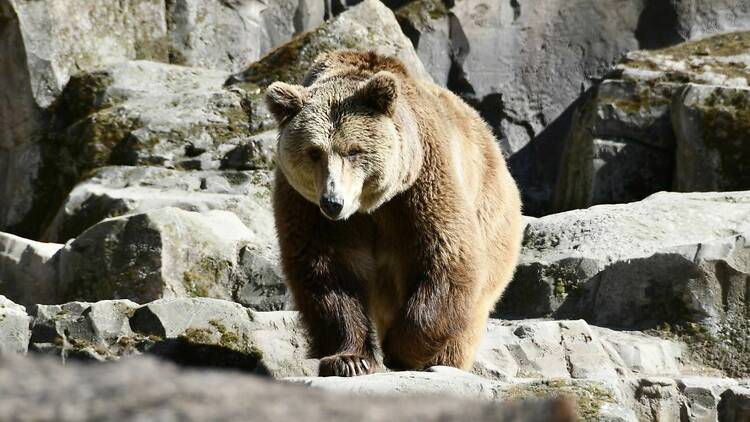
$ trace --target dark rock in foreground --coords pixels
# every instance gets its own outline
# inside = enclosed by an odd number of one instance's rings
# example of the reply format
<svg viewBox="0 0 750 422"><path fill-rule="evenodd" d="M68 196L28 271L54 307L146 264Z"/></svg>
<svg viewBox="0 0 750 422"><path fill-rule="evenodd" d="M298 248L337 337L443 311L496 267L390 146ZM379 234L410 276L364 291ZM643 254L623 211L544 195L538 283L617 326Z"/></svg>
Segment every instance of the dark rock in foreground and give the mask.
<svg viewBox="0 0 750 422"><path fill-rule="evenodd" d="M96 365L70 364L64 367L47 359L3 358L0 362L0 414L14 421L84 421L107 420L192 421L294 421L393 421L395 415L402 420L447 421L526 421L573 420L571 405L563 400L537 400L520 403L486 403L449 398L381 397L356 397L329 393L287 384L277 383L233 372L185 370L153 359L139 358L124 360L114 364Z"/></svg>

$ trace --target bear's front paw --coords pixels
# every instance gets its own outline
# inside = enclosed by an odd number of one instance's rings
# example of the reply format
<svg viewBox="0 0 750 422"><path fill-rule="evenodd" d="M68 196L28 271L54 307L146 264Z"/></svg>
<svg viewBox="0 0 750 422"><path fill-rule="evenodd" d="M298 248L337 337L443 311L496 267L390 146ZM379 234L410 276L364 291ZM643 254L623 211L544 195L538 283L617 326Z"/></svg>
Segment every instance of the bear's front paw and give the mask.
<svg viewBox="0 0 750 422"><path fill-rule="evenodd" d="M356 354L349 354L343 353L326 357L321 359L319 365L319 376L333 376L350 377L371 374L375 372L377 368L377 363L373 358Z"/></svg>

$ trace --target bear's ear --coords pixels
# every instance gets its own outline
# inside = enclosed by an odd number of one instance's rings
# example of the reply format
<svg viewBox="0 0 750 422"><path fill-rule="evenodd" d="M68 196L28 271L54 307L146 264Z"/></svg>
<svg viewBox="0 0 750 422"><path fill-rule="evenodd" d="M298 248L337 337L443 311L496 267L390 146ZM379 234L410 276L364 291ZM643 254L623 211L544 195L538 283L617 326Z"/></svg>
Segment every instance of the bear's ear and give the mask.
<svg viewBox="0 0 750 422"><path fill-rule="evenodd" d="M296 114L302 109L307 94L305 88L299 85L293 85L282 82L274 82L266 89L266 102L269 109L279 124Z"/></svg>
<svg viewBox="0 0 750 422"><path fill-rule="evenodd" d="M380 71L363 84L358 90L359 97L369 105L378 111L388 115L394 114L396 101L399 95L399 81L393 73L386 71Z"/></svg>

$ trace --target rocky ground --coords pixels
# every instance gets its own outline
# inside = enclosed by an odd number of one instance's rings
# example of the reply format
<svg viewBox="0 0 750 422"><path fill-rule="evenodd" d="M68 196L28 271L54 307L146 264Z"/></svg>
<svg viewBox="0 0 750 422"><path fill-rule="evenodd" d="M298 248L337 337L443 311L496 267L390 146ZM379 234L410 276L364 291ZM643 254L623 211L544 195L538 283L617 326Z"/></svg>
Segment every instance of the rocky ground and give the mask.
<svg viewBox="0 0 750 422"><path fill-rule="evenodd" d="M538 4L476 0L255 1L129 0L95 5L86 1L0 0L0 414L15 420L181 420L392 419L394 411L408 420L570 420L573 411L583 420L644 421L750 421L750 127L750 31L750 3L740 0L673 2L549 1ZM514 280L494 313L472 373L440 367L424 372L383 373L352 379L315 377L318 363L306 355L306 342L282 280L270 204L276 130L262 100L262 90L274 80L297 81L318 52L338 48L372 49L402 58L414 74L448 87L477 108L493 128L523 192L528 216L521 260Z"/></svg>

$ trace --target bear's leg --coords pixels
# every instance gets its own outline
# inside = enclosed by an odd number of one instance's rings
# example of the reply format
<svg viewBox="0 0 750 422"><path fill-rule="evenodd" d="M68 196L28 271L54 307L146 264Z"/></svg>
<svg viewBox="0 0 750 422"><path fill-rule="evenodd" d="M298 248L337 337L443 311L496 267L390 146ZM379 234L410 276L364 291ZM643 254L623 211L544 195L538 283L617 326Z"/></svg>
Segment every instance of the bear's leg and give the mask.
<svg viewBox="0 0 750 422"><path fill-rule="evenodd" d="M371 248L371 240L368 236L368 222L364 217L354 216L346 221L331 221L322 216L318 207L303 198L291 188L283 177L277 174L274 196L274 211L281 252L281 260L286 282L291 291L294 301L309 335L312 356L320 359L320 376L351 376L368 374L377 371L371 324L365 308L367 278L371 267L367 253Z"/></svg>
<svg viewBox="0 0 750 422"><path fill-rule="evenodd" d="M479 313L476 307L486 275L486 269L479 257L481 253L475 225L470 217L462 217L458 208L446 206L440 208L440 203L421 206L421 213L427 215L410 221L414 227L408 234L416 240L407 245L413 252L400 254L406 261L399 268L406 268L403 290L409 294L388 331L384 336L382 347L386 366L393 369L423 369L439 360L443 364L461 367L470 366L475 345L474 336L477 315L487 316L486 312ZM444 211L452 209L457 213L440 216L442 212L432 209L436 206ZM423 196L432 198L441 196L424 193Z"/></svg>
<svg viewBox="0 0 750 422"><path fill-rule="evenodd" d="M463 368L472 364L473 352L482 333L475 335L475 322L471 315L471 305L474 294L470 283L454 283L449 278L471 279L458 272L446 271L435 277L421 283L403 310L384 337L382 345L386 366L395 370L421 369L438 364Z"/></svg>
<svg viewBox="0 0 750 422"><path fill-rule="evenodd" d="M465 370L470 370L476 357L476 353L482 338L486 330L487 315L484 316L480 315L474 318L465 332L447 341L444 348L434 356L434 358L425 366L449 366Z"/></svg>

